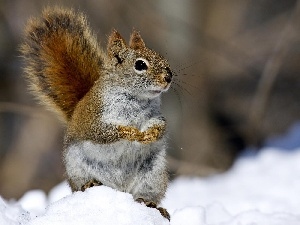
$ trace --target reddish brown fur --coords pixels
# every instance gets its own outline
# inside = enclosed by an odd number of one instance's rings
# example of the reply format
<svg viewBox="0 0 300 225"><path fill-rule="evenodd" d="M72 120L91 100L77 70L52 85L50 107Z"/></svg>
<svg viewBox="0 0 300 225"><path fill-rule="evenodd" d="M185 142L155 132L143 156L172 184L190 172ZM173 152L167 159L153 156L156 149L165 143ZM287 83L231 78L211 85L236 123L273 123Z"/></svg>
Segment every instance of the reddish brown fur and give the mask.
<svg viewBox="0 0 300 225"><path fill-rule="evenodd" d="M144 144L148 144L157 140L161 138L162 135L165 131L165 125L154 125L147 130L143 132L139 131L137 128L129 126L118 126L118 131L119 135L122 139L126 139L130 141L137 141Z"/></svg>
<svg viewBox="0 0 300 225"><path fill-rule="evenodd" d="M145 44L140 35L139 32L138 33L135 29L131 35L129 43L129 46L133 49L141 49L146 47Z"/></svg>
<svg viewBox="0 0 300 225"><path fill-rule="evenodd" d="M65 119L69 120L75 107L78 102L91 88L99 77L103 61L103 54L89 28L84 15L80 14L75 15L75 12L71 10L55 9L47 9L43 11L42 19L33 19L29 21L25 31L25 44L23 44L21 49L26 61L26 74L31 84L31 89L38 96L42 103L54 108L54 111L61 112Z"/></svg>

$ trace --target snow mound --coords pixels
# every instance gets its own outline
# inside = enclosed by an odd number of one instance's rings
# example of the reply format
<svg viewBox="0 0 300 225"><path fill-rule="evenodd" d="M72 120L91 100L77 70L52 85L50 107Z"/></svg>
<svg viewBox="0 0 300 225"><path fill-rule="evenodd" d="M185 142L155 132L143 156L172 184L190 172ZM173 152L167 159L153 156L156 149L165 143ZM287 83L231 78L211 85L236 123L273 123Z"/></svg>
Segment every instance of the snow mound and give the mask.
<svg viewBox="0 0 300 225"><path fill-rule="evenodd" d="M49 206L46 210L45 214L37 218L30 221L27 225L57 225L72 224L77 225L89 224L114 225L118 224L127 225L137 224L144 225L158 225L169 224L168 221L161 216L158 210L146 207L145 206L134 201L131 194L119 192L108 187L102 186L87 189L85 192L77 192L51 204Z"/></svg>

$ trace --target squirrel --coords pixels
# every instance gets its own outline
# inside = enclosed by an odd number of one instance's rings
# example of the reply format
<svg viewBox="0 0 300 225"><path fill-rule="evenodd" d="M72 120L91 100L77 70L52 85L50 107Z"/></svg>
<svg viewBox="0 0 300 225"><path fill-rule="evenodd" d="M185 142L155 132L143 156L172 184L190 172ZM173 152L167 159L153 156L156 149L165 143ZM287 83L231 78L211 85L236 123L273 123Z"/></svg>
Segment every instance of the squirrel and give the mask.
<svg viewBox="0 0 300 225"><path fill-rule="evenodd" d="M41 18L33 18L29 20L25 28L24 42L21 47L21 52L25 62L25 75L29 83L30 89L43 105L56 112L66 125L66 130L64 139L63 158L67 179L72 191L83 191L87 188L99 185L105 185L123 192L131 193L135 200L149 207L157 208L164 217L170 220L170 216L166 209L157 206L165 194L168 182L168 176L165 159L167 145L166 140L166 121L160 111L161 99L161 94L168 90L172 82L172 72L169 64L166 59L153 50L147 48L139 32L133 29L128 46L118 31L113 30L108 38L107 51L103 50L98 43L95 35L90 29L86 15L73 9L65 9L58 7L44 9Z"/></svg>

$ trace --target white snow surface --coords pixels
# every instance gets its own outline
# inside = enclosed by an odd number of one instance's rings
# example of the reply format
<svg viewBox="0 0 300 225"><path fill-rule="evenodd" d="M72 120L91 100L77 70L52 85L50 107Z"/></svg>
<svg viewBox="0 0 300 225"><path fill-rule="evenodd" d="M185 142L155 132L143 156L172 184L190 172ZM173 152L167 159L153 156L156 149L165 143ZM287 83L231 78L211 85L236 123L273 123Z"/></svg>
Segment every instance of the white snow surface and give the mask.
<svg viewBox="0 0 300 225"><path fill-rule="evenodd" d="M277 138L274 142L276 147L272 147L271 141L267 141L265 148L261 149L258 153L244 154L239 158L231 169L225 173L204 178L192 177L180 177L170 183L166 196L162 203L163 207L167 208L172 217L170 222L161 216L158 211L135 202L130 194L117 191L105 186L94 187L82 192L71 193L66 181L53 188L47 196L42 190L32 190L24 194L22 198L17 201L0 199L0 225L63 225L67 224L82 225L88 224L115 225L209 225L300 225L300 147L291 148L289 143L294 142L293 137L299 137L295 133L300 131L294 127L287 135L291 138L283 137ZM280 144L278 140L284 141ZM282 143L287 143L287 147Z"/></svg>

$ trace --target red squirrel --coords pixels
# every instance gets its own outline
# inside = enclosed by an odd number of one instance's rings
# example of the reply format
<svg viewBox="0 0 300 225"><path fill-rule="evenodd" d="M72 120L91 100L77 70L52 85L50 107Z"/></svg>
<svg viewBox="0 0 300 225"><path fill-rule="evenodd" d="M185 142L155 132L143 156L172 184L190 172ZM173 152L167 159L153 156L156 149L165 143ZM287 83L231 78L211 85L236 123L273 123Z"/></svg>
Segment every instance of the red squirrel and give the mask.
<svg viewBox="0 0 300 225"><path fill-rule="evenodd" d="M128 45L117 31L113 30L109 37L106 51L99 46L95 36L90 29L85 15L72 9L46 8L43 12L41 18L30 19L25 29L25 39L21 48L22 54L25 59L25 73L31 90L41 103L58 114L67 126L64 141L63 161L65 166L67 178L72 191L83 191L87 188L97 185L105 185L121 191L131 193L136 201L143 202L149 207L157 208L164 217L170 219L168 212L163 208L157 206L165 194L168 182L165 158L166 152L166 121L160 111L161 99L161 94L168 90L172 81L172 71L167 60L154 51L146 47L143 40L137 31L133 31Z"/></svg>

